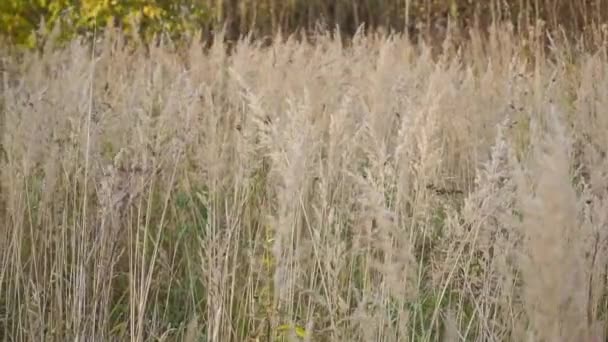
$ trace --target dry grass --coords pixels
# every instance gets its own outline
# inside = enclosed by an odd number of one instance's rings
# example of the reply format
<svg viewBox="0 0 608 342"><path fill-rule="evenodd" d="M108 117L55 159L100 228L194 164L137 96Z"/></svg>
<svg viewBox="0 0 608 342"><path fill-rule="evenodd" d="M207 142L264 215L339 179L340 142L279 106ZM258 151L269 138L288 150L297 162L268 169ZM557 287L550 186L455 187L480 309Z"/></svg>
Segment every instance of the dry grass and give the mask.
<svg viewBox="0 0 608 342"><path fill-rule="evenodd" d="M604 341L608 316L608 119L608 56L603 48L596 52L558 42L548 51L533 39L521 41L506 27L499 27L485 40L473 32L471 41L458 47L446 41L443 54L435 55L428 46L413 46L404 38L361 34L347 47L323 34L312 44L288 39L263 48L243 40L228 55L220 37L207 52L197 43L181 55L164 46L130 52L120 46L120 37L107 37L92 50L76 41L66 48L5 60L0 105L1 142L0 275L0 340L155 341Z"/></svg>

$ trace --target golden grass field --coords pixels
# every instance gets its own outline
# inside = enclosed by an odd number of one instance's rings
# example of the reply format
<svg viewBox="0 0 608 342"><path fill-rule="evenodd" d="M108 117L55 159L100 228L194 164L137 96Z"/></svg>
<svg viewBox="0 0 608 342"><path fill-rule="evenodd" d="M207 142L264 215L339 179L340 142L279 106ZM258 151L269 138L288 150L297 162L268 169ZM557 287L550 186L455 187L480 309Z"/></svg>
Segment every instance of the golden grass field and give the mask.
<svg viewBox="0 0 608 342"><path fill-rule="evenodd" d="M458 43L447 38L441 47L411 43L403 36L360 32L347 45L321 32L308 41L292 38L276 39L272 46L242 39L228 52L220 36L207 50L199 42L177 52L168 44L133 50L121 47L121 36L109 33L92 48L76 40L62 48L2 57L0 95L0 257L0 341L18 341L606 341L608 309L608 32L596 29L594 48L533 32L525 40L506 26L493 26L486 35L472 31L470 40Z"/></svg>

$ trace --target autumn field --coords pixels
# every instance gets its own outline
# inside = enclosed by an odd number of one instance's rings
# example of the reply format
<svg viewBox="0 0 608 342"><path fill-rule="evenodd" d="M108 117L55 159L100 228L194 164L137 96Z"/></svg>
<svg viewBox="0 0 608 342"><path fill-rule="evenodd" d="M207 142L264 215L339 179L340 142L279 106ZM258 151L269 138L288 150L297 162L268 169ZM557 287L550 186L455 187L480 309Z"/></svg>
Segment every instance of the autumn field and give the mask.
<svg viewBox="0 0 608 342"><path fill-rule="evenodd" d="M220 33L211 42L195 39L177 48L170 39L145 46L128 44L122 34L109 29L91 41L72 40L65 45L16 54L0 49L0 341L606 341L608 330L608 29L599 25L580 41L535 27L523 34L507 23L467 32L467 39L456 39L448 29L438 43L413 42L404 34L360 29L352 39L340 39L340 31L320 30L305 36L275 35L272 44L245 37L228 44Z"/></svg>

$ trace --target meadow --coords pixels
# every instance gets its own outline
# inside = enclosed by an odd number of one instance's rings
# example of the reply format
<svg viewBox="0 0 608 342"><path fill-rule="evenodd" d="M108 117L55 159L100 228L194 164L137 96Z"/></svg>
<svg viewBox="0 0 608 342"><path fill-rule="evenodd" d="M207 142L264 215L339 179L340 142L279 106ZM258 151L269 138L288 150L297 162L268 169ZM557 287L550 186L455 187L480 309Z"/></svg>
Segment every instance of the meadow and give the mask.
<svg viewBox="0 0 608 342"><path fill-rule="evenodd" d="M405 35L359 31L348 43L326 30L307 37L277 36L271 45L244 38L229 46L219 34L210 45L194 39L188 47L176 49L169 41L140 48L127 45L120 34L109 31L91 45L76 39L61 47L15 55L0 53L0 248L0 339L6 341L469 341L606 341L608 316L608 55L605 26L592 31L593 46L534 29L523 36L508 25L493 25L485 32L471 30L467 41L446 39L439 45L411 42Z"/></svg>

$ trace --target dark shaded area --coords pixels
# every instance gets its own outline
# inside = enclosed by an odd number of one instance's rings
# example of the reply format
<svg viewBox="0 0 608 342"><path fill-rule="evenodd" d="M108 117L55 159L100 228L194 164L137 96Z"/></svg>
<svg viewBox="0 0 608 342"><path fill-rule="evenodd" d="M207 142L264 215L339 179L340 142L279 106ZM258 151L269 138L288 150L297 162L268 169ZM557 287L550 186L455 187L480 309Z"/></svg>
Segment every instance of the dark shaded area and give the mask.
<svg viewBox="0 0 608 342"><path fill-rule="evenodd" d="M350 37L363 25L371 31L380 28L396 32L407 32L411 37L440 38L449 27L465 35L468 30L474 28L485 30L492 22L509 22L514 25L516 32L526 33L533 26L540 22L549 30L561 30L571 38L575 38L595 24L604 23L608 12L608 0L516 0L512 1L486 0L482 1L468 0L338 0L331 1L317 0L271 1L244 2L237 0L225 0L221 3L222 9L212 9L216 13L221 13L209 25L208 29L219 23L227 23L227 37L233 40L246 33L251 33L257 37L272 35L278 31L291 32L302 30L310 32L318 29L320 22L323 28L334 29L338 27L342 36Z"/></svg>

